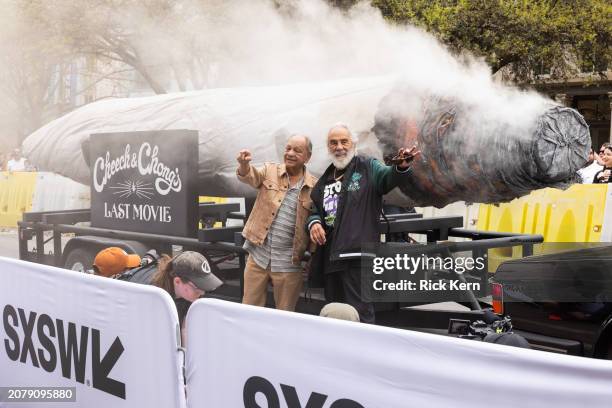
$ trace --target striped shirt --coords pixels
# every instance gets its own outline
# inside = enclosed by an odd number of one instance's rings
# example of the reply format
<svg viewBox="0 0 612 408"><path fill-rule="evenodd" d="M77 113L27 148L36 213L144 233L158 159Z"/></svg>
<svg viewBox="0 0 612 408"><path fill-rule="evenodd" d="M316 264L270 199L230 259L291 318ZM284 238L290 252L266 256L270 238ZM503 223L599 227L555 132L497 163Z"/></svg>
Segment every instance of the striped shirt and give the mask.
<svg viewBox="0 0 612 408"><path fill-rule="evenodd" d="M302 272L302 266L292 264L293 246L299 193L304 183L303 177L296 185L289 188L271 225L266 238L261 246L256 245L247 240L244 245L244 249L248 251L257 265L266 270L269 264L272 272Z"/></svg>

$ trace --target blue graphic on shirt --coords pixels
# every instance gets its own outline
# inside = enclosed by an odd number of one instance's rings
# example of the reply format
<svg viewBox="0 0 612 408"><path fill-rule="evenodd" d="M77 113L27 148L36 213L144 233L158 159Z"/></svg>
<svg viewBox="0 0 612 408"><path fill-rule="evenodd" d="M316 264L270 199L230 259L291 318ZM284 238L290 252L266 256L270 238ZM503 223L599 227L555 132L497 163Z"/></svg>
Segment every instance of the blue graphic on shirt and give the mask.
<svg viewBox="0 0 612 408"><path fill-rule="evenodd" d="M354 172L356 173L353 173L351 178L350 183L347 188L347 191L358 191L360 188L360 183L359 183L362 176L360 173Z"/></svg>
<svg viewBox="0 0 612 408"><path fill-rule="evenodd" d="M336 216L338 206L338 202L342 185L341 181L335 181L325 186L323 200L323 206L325 213L325 224L329 227L333 227Z"/></svg>

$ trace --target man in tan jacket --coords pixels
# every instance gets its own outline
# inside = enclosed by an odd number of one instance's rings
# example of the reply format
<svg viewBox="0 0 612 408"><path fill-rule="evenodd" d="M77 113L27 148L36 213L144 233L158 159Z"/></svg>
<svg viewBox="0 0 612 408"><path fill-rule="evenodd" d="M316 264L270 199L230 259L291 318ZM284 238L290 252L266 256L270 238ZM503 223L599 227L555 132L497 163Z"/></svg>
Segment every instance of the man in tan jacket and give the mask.
<svg viewBox="0 0 612 408"><path fill-rule="evenodd" d="M305 165L312 155L312 144L308 136L294 135L288 139L284 154L284 164L266 163L258 169L250 165L252 157L248 150L240 150L237 159L238 163L237 176L239 180L250 185L258 190L258 195L248 220L243 230L243 235L246 240L244 247L249 253L244 273L244 290L243 303L260 306L265 306L268 282L272 280L276 309L294 311L303 283L301 260L311 240L303 227L310 212L311 201L310 193L317 180L307 171Z"/></svg>

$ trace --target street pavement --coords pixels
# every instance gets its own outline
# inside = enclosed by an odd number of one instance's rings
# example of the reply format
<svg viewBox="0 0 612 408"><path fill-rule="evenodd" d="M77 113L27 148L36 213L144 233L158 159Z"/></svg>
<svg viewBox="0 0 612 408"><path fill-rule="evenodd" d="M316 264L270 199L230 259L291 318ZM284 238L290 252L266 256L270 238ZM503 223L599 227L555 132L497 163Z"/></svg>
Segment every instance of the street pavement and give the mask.
<svg viewBox="0 0 612 408"><path fill-rule="evenodd" d="M17 236L17 229L12 229L10 230L0 230L0 256L12 258L17 259L19 258L18 241Z"/></svg>

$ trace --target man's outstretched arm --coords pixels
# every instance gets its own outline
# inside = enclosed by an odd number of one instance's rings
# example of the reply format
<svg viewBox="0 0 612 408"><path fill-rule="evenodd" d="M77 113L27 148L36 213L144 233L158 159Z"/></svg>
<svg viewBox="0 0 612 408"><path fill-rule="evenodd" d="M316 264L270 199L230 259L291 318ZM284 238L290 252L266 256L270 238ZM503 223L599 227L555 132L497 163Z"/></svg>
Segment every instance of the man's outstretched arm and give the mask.
<svg viewBox="0 0 612 408"><path fill-rule="evenodd" d="M249 164L252 159L252 155L248 150L244 149L239 152L237 159L239 165L237 171L237 176L238 180L245 183L250 185L255 188L259 188L265 178L266 174L266 169L265 165L262 169L257 169Z"/></svg>

